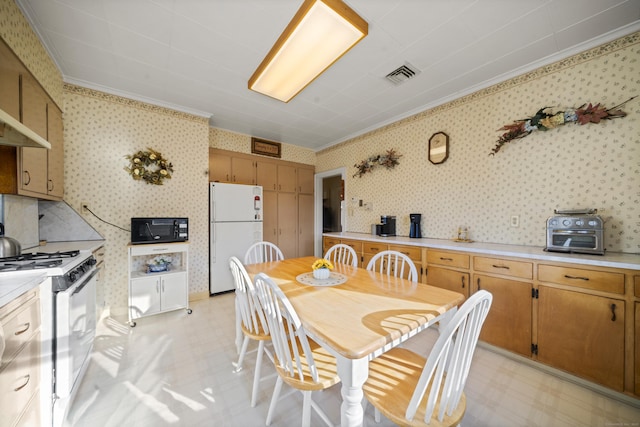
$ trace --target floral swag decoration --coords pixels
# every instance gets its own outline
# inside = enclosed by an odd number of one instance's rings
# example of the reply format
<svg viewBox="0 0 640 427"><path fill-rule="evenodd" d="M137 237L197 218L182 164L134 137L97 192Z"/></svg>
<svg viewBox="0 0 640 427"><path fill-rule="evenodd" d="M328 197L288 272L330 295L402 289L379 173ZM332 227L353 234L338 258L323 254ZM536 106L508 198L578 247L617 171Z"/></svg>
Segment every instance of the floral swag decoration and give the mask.
<svg viewBox="0 0 640 427"><path fill-rule="evenodd" d="M564 111L552 113L546 111L549 107L541 108L533 117L517 120L512 124L506 125L499 129L507 131L499 137L498 141L489 155L492 156L499 152L503 145L516 139L520 139L525 137L535 130L544 131L549 130L568 123L576 123L580 125L591 123L598 123L602 120L608 120L625 117L628 114L619 109L619 108L636 97L633 97L620 104L611 108L607 109L599 103L594 106L590 103L586 104L574 109L569 108Z"/></svg>
<svg viewBox="0 0 640 427"><path fill-rule="evenodd" d="M148 151L139 151L132 155L125 156L130 162L130 166L123 168L136 180L143 180L148 184L163 185L163 179L170 179L173 172L173 165L158 152L149 148Z"/></svg>
<svg viewBox="0 0 640 427"><path fill-rule="evenodd" d="M381 155L372 156L364 160L359 163L353 166L358 170L352 177L361 177L365 174L372 171L377 165L383 166L387 169L392 169L399 164L398 159L403 156L399 154L394 150L390 148L385 154Z"/></svg>

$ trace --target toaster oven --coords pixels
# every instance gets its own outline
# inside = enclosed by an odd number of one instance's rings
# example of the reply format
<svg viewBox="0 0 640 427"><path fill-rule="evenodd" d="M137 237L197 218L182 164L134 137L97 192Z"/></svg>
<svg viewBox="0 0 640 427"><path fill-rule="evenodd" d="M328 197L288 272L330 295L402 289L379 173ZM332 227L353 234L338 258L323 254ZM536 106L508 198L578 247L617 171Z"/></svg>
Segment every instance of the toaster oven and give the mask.
<svg viewBox="0 0 640 427"><path fill-rule="evenodd" d="M575 214L571 215L564 213L560 214L547 219L547 245L545 250L549 251L573 253L593 254L604 255L605 251L604 244L604 239L603 220L600 216L591 214L584 215L580 214Z"/></svg>

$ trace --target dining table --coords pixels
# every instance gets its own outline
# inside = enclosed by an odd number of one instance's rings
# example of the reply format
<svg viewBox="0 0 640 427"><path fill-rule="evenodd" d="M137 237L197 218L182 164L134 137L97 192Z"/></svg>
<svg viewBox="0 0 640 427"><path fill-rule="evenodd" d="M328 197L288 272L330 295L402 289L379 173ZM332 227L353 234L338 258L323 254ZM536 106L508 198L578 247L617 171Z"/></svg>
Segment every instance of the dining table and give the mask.
<svg viewBox="0 0 640 427"><path fill-rule="evenodd" d="M464 300L464 296L460 293L349 265L336 263L328 279L314 279L311 267L317 257L302 257L248 265L244 266L252 279L259 273L265 273L282 289L296 311L308 335L336 357L337 371L341 381L341 427L362 426L364 416L362 387L368 376L369 361L436 323L441 327L454 315L458 307Z"/></svg>

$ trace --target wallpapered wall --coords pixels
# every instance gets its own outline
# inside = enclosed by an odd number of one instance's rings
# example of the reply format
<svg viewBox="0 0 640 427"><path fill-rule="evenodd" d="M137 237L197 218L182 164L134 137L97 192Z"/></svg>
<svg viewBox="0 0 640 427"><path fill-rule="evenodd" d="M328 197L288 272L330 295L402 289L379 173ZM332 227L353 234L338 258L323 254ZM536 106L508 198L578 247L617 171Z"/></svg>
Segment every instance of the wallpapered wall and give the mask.
<svg viewBox="0 0 640 427"><path fill-rule="evenodd" d="M65 101L65 201L73 207L87 201L91 210L107 221L129 230L130 217L189 216L190 237L189 282L190 294L208 295L208 123L206 119L71 85L64 85ZM113 313L126 309L127 296L127 245L130 240L130 233L85 215L90 224L106 238L105 248L106 278L105 298ZM129 164L125 156L150 147L158 151L175 166L173 176L160 186L134 180L123 168Z"/></svg>
<svg viewBox="0 0 640 427"><path fill-rule="evenodd" d="M396 215L398 219L398 234L408 235L408 214L414 212L423 214L423 236L434 238L453 238L458 224L470 227L471 238L478 241L541 246L545 246L545 222L556 208L596 208L605 219L605 244L608 251L640 253L640 96L622 107L628 117L586 125L567 124L546 132L536 132L506 145L493 157L488 155L502 132L496 130L515 120L533 116L543 106L561 110L591 102L612 107L640 93L640 33L631 35L396 123L317 153L316 173L346 166L348 176L345 185L347 200L353 197L371 203L373 207L370 211L347 202L347 231L370 233L370 224L379 222L379 215ZM379 169L357 179L353 165L372 155L381 154L392 147L402 155L399 166L392 170ZM428 138L441 130L450 136L450 155L444 164L432 165L427 158ZM511 215L519 215L520 227L509 227Z"/></svg>
<svg viewBox="0 0 640 427"><path fill-rule="evenodd" d="M209 141L210 147L244 153L251 154L251 136L232 132L216 128L210 128L209 135ZM282 143L281 149L282 153L281 160L289 161L306 164L315 164L316 158L315 152L309 149L288 144Z"/></svg>

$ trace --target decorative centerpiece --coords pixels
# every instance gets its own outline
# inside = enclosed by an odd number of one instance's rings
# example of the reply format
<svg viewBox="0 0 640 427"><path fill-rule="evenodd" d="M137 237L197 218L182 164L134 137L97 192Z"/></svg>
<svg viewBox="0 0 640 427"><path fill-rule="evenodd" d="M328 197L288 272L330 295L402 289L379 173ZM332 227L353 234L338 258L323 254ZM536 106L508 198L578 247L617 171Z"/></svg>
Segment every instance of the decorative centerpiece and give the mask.
<svg viewBox="0 0 640 427"><path fill-rule="evenodd" d="M168 271L170 265L172 261L171 257L164 255L159 255L152 259L147 265L148 269L148 273L155 272L159 272Z"/></svg>
<svg viewBox="0 0 640 427"><path fill-rule="evenodd" d="M312 265L313 273L314 278L320 280L329 279L331 271L334 267L330 261L326 259L316 259Z"/></svg>

